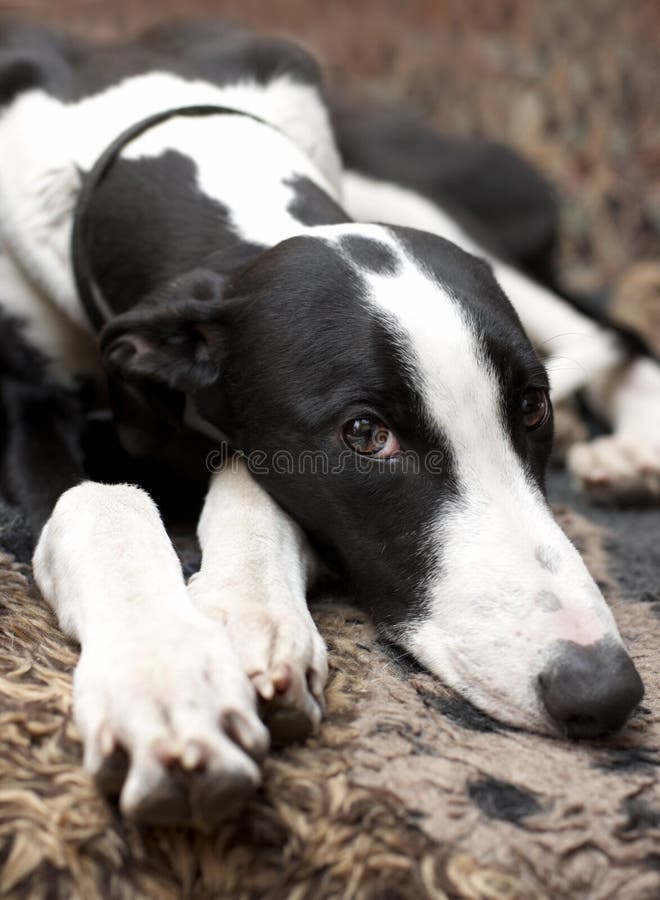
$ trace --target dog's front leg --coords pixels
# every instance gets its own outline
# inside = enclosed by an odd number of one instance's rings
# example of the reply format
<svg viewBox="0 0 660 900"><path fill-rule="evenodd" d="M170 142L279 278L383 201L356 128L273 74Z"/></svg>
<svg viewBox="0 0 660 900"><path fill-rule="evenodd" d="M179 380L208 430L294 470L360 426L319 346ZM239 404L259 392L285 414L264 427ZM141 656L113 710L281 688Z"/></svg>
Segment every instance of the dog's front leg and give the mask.
<svg viewBox="0 0 660 900"><path fill-rule="evenodd" d="M306 589L312 559L301 530L254 480L243 461L236 457L213 476L199 525L199 537L203 555L201 569L190 581L189 590L197 607L207 615L224 623L242 662L260 697L263 715L274 741L283 742L305 737L321 718L323 690L327 676L326 649L307 608Z"/></svg>
<svg viewBox="0 0 660 900"><path fill-rule="evenodd" d="M260 779L256 762L267 750L267 734L256 713L256 696L221 624L208 622L191 604L177 558L152 499L137 487L86 482L63 493L41 534L34 557L35 578L43 594L56 610L62 629L80 641L83 650L74 676L74 714L83 738L85 766L110 794L121 789L120 806L124 814L141 822L192 825L206 830L241 806Z"/></svg>

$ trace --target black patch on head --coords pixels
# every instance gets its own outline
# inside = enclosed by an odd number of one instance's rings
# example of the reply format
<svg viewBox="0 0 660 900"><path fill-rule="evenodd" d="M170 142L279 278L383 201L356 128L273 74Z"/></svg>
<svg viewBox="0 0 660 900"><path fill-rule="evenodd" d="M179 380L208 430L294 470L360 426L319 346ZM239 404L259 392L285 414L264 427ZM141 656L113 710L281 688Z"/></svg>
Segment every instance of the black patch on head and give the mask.
<svg viewBox="0 0 660 900"><path fill-rule="evenodd" d="M286 208L289 214L304 226L311 227L329 224L338 224L350 221L349 217L343 210L332 198L307 176L295 175L283 181L293 191L294 196Z"/></svg>
<svg viewBox="0 0 660 900"><path fill-rule="evenodd" d="M439 566L428 525L447 501L455 501L456 481L452 452L423 419L421 400L409 378L400 347L366 297L366 288L358 272L333 245L309 235L289 239L268 251L230 283L233 293L250 300L232 314L224 372L231 418L224 417L219 405L219 391L210 387L195 398L200 415L224 430L237 448L248 454L264 453L263 464L252 471L285 510L300 523L328 564L348 580L364 607L382 627L382 635L417 614L425 600L424 585L427 574ZM342 424L366 413L385 421L397 435L404 450L420 459L417 469L400 461L363 460L347 448L342 437ZM430 449L443 451L446 463L441 474L422 464ZM317 456L326 468L320 472L300 464L303 454ZM284 470L277 468L284 452Z"/></svg>
<svg viewBox="0 0 660 900"><path fill-rule="evenodd" d="M400 265L395 255L387 245L376 240L359 235L348 235L341 238L339 243L341 248L360 269L370 273L393 276L397 274Z"/></svg>
<svg viewBox="0 0 660 900"><path fill-rule="evenodd" d="M626 772L645 771L660 764L660 760L644 748L626 747L624 748L614 748L608 751L606 756L598 760L595 764L595 768L605 772Z"/></svg>
<svg viewBox="0 0 660 900"><path fill-rule="evenodd" d="M633 831L643 831L660 827L660 809L650 806L641 796L634 796L624 799L621 810L627 817L627 821L621 830L624 832Z"/></svg>
<svg viewBox="0 0 660 900"><path fill-rule="evenodd" d="M501 731L517 731L517 729L501 723L475 707L466 699L456 696L437 695L423 690L418 690L418 694L426 706L438 711L455 724L468 730L484 733L495 733Z"/></svg>
<svg viewBox="0 0 660 900"><path fill-rule="evenodd" d="M493 778L488 777L480 780L469 782L467 788L469 797L488 818L505 821L520 827L524 818L539 813L543 808L535 794L510 783Z"/></svg>
<svg viewBox="0 0 660 900"><path fill-rule="evenodd" d="M170 150L155 158L118 159L93 193L83 225L91 269L104 297L115 313L123 312L183 274L205 263L218 272L229 272L249 262L263 250L263 246L245 241L232 230L230 211L221 203L205 194L198 186L196 164L186 156Z"/></svg>

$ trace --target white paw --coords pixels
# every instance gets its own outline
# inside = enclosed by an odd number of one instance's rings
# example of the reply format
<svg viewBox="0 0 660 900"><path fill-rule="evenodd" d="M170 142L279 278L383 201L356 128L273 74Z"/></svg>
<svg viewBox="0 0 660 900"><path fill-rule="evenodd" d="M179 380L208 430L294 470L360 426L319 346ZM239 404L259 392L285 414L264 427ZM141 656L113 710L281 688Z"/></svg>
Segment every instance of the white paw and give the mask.
<svg viewBox="0 0 660 900"><path fill-rule="evenodd" d="M222 589L204 583L204 577L198 574L190 579L189 590L196 606L200 611L224 624L243 667L258 693L260 713L270 731L273 742L279 744L306 738L322 719L323 693L328 673L326 647L307 609L299 610L289 600L270 598L242 598L229 588Z"/></svg>
<svg viewBox="0 0 660 900"><path fill-rule="evenodd" d="M578 443L569 449L567 459L568 468L582 488L594 502L619 505L626 504L653 503L660 501L660 434L651 429L637 433L617 433L585 443Z"/></svg>
<svg viewBox="0 0 660 900"><path fill-rule="evenodd" d="M187 825L207 831L240 809L261 780L257 763L267 752L269 735L257 716L254 689L246 677L223 629L199 616L190 614L117 635L102 635L84 648L74 679L75 720L84 739L85 765L108 794L120 793L120 810L128 817L145 824Z"/></svg>

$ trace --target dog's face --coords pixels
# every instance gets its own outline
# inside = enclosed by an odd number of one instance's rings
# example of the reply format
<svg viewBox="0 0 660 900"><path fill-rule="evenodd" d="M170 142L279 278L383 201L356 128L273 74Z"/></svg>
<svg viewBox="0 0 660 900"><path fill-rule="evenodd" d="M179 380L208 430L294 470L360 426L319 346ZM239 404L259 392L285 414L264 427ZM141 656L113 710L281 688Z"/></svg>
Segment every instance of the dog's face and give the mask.
<svg viewBox="0 0 660 900"><path fill-rule="evenodd" d="M641 694L641 682L624 651L611 613L577 553L553 519L544 496L544 474L553 437L547 375L487 265L441 239L412 230L346 225L316 229L274 247L228 284L196 274L196 299L176 311L177 339L164 338L155 325L112 325L104 340L109 367L129 377L159 377L194 394L198 411L246 454L253 473L348 578L381 629L478 706L516 725L588 735L619 726ZM565 708L565 693L590 694L594 717ZM593 699L594 683L608 696Z"/></svg>

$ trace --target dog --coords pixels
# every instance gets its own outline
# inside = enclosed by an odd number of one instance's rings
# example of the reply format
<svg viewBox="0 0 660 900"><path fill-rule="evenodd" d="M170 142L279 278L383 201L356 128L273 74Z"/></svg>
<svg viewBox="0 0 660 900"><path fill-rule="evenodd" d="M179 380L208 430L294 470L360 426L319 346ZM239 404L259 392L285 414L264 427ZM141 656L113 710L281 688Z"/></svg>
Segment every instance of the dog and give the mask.
<svg viewBox="0 0 660 900"><path fill-rule="evenodd" d="M612 327L585 314L521 270L545 264L554 209L543 181L505 149L451 142L410 119L358 113L326 98L315 59L295 45L216 22L160 26L121 46L95 46L24 23L5 23L0 34L0 301L5 494L25 514L35 539L34 578L65 632L82 644L74 681L74 715L84 743L84 764L134 821L210 827L240 809L257 784L270 732L281 741L304 737L322 718L327 651L307 608L306 592L324 566L341 575L380 631L477 706L507 723L545 733L586 739L621 727L642 697L643 686L603 596L553 517L543 487L553 434L552 403L580 391L613 433L570 449L569 466L583 486L638 499L655 495L660 467L660 367ZM95 409L108 409L127 453L172 464L193 457L208 481L198 529L202 565L187 582L153 499L138 485L88 480L82 446L90 384ZM203 446L230 448L209 479Z"/></svg>

